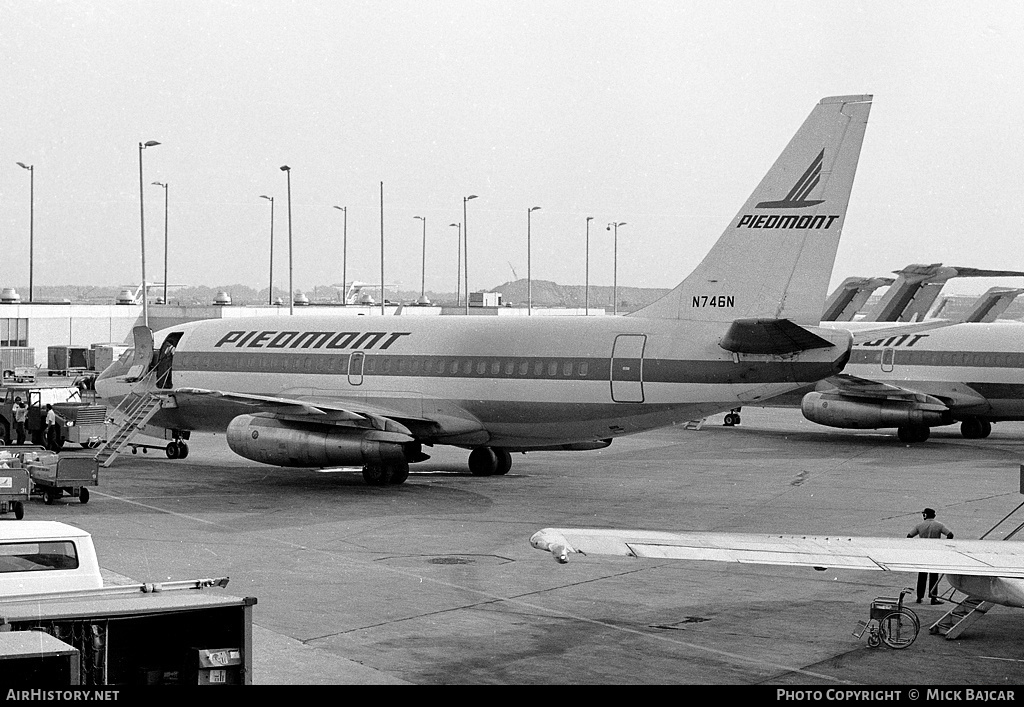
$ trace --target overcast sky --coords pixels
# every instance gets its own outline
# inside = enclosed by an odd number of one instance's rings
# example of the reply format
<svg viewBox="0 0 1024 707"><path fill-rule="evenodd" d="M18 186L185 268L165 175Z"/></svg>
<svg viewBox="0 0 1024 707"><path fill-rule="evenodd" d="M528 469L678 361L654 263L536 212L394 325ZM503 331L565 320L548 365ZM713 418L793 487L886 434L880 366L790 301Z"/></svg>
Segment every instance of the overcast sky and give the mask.
<svg viewBox="0 0 1024 707"><path fill-rule="evenodd" d="M170 283L187 285L268 284L270 205L260 195L275 196L275 286L287 285L287 205L285 164L291 166L295 285L298 290L340 281L343 215L333 205L348 207L348 280L379 281L380 185L383 181L386 280L419 289L423 215L427 232L427 289L455 291L457 239L464 195L480 196L468 204L470 288L490 288L526 273L527 208L532 207L533 278L583 285L586 216L591 222L591 285L612 284L612 240L606 223L619 220L619 285L673 287L699 262L818 100L827 95L871 93L875 98L832 283L850 275L882 275L912 262L1024 270L1022 177L1024 156L1024 4L1018 2L513 2L173 0L158 2L0 0L0 286L28 287L29 175L16 161L35 166L35 284L120 285L140 281L139 142L160 141L144 153L148 279L159 282L163 272L164 192L153 181L169 183Z"/></svg>

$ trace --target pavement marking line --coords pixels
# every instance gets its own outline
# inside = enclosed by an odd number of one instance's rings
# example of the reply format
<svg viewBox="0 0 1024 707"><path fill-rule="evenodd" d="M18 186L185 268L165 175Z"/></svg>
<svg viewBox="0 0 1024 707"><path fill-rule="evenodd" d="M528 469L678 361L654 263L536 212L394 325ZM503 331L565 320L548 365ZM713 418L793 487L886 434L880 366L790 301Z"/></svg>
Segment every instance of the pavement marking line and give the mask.
<svg viewBox="0 0 1024 707"><path fill-rule="evenodd" d="M93 490L93 494L151 510L181 518L194 521L208 525L215 526L238 532L237 529L220 523L169 510L110 494Z"/></svg>
<svg viewBox="0 0 1024 707"><path fill-rule="evenodd" d="M492 594L485 591L435 579L402 569L343 557L329 551L298 544L274 537L264 539L292 549L303 550L325 555L336 561L340 561L355 567L372 568L432 583L437 586L445 587L484 597L490 601L484 603L505 602L533 610L582 622L621 632L664 642L719 656L735 662L771 668L843 684L853 684L836 677L760 659L752 658L722 650L678 640L669 636L650 633L533 604L520 599ZM146 504L110 494L94 492L105 497L177 517L238 532L243 532L230 526ZM473 606L473 604L433 613L444 613ZM573 585L564 585L560 587L553 587L542 591L547 592ZM540 592L529 592L534 595Z"/></svg>

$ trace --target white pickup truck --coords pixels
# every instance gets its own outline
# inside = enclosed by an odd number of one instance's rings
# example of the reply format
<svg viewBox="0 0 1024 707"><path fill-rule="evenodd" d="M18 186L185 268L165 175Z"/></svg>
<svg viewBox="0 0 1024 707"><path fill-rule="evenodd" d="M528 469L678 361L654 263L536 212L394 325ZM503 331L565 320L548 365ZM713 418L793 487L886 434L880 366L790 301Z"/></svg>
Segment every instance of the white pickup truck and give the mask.
<svg viewBox="0 0 1024 707"><path fill-rule="evenodd" d="M77 590L102 588L103 584L96 553L89 533L73 526L53 521L0 522L0 597L27 594L44 594Z"/></svg>

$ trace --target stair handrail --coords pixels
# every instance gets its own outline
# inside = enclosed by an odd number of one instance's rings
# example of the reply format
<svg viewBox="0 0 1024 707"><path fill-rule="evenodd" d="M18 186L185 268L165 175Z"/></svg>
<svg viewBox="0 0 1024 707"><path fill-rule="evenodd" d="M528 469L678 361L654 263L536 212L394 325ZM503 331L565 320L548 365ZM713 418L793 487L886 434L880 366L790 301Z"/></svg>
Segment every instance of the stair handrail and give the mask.
<svg viewBox="0 0 1024 707"><path fill-rule="evenodd" d="M152 389L151 384L156 374L155 368L132 385L128 394L123 397L116 408L112 411L111 418L113 421L120 414L122 422L137 410L139 406L145 402L147 398L146 394L151 392Z"/></svg>

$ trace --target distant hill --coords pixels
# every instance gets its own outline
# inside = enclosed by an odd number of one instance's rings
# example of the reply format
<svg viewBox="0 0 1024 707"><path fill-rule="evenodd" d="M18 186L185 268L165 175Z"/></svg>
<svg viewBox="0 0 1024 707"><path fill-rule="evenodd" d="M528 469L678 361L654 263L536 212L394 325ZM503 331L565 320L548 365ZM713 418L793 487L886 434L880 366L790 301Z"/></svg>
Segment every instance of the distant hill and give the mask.
<svg viewBox="0 0 1024 707"><path fill-rule="evenodd" d="M535 280L532 284L532 299L534 307L556 307L579 308L584 306L586 301L586 288L582 285L560 285L552 281ZM671 291L666 288L641 288L620 286L617 291L619 312L633 311L653 302ZM507 282L490 291L502 293L503 301L513 306L526 305L528 300L528 282L524 278L513 282ZM590 286L590 307L595 308L604 307L613 310L613 287L603 286Z"/></svg>
<svg viewBox="0 0 1024 707"><path fill-rule="evenodd" d="M241 284L210 287L202 286L169 288L168 299L170 304L187 306L212 304L220 291L229 293L234 305L268 304L268 289L257 290ZM34 297L36 301L67 301L80 304L112 304L123 287L63 286L35 286ZM533 281L533 304L537 307L583 307L585 302L585 287L581 285L562 285L549 281ZM669 289L618 287L619 312L632 311L648 304L669 291ZM502 294L503 301L514 306L526 306L528 285L526 279L507 282L491 290ZM326 285L303 291L311 301L325 304L340 301L339 289ZM594 308L605 307L612 310L612 287L590 286L590 306ZM455 292L427 292L427 297L435 304L455 304ZM401 291L397 293L389 291L388 296L392 301L413 302L419 297L419 291ZM275 287L275 296L287 302L286 291ZM27 301L27 287L18 287L18 291L23 301ZM161 288L151 288L152 301L163 293Z"/></svg>

